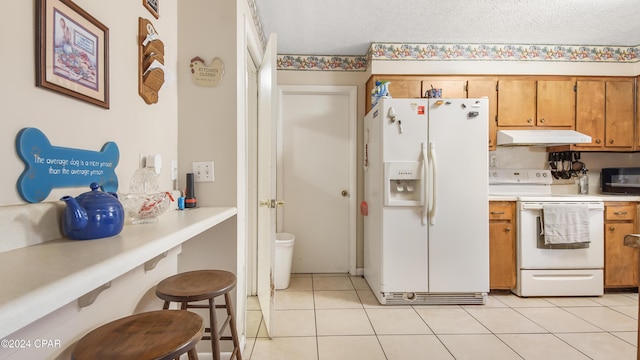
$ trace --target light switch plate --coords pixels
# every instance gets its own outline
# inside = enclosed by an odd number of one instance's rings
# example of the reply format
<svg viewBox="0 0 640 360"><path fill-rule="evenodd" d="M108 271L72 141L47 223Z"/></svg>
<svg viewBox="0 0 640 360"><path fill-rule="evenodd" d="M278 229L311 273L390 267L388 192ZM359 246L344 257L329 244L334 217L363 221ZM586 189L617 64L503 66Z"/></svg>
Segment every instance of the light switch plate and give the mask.
<svg viewBox="0 0 640 360"><path fill-rule="evenodd" d="M193 162L192 165L194 176L194 182L212 182L215 180L214 173L214 161L206 161L204 162Z"/></svg>

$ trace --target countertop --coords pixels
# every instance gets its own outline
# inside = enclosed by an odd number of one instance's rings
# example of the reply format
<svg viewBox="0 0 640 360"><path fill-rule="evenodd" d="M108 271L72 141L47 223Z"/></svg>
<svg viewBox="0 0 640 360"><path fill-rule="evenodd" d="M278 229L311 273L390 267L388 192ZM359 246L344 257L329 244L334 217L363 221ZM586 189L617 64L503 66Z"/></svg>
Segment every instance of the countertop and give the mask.
<svg viewBox="0 0 640 360"><path fill-rule="evenodd" d="M126 225L121 233L115 237L83 241L60 239L0 253L0 339L12 333L118 277L228 219L237 214L237 209L233 207L202 207L183 211L171 211L163 214L155 224L133 225Z"/></svg>
<svg viewBox="0 0 640 360"><path fill-rule="evenodd" d="M618 195L596 194L589 194L584 196L586 196L599 198L603 201L608 202L640 202L640 196L630 195ZM489 194L489 201L517 201L517 196L513 195L493 195ZM570 194L578 197L581 195L574 194ZM552 193L557 194L562 195L562 193Z"/></svg>

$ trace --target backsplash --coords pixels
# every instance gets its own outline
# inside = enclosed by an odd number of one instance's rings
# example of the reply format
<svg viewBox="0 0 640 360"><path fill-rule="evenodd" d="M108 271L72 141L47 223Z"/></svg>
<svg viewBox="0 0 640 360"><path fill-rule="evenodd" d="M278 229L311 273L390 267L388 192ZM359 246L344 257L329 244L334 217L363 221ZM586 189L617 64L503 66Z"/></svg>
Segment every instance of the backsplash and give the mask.
<svg viewBox="0 0 640 360"><path fill-rule="evenodd" d="M549 169L548 162L548 154L545 147L519 146L513 147L499 147L494 151L489 152L490 156L495 154L497 162L496 168L509 169L521 169L525 168L540 169ZM585 152L581 152L581 159L585 164L588 170L590 189L590 194L598 194L600 190L599 178L601 169L609 167L640 167L640 153ZM570 180L554 180L553 192L558 193L576 193L578 188L577 181L577 177Z"/></svg>

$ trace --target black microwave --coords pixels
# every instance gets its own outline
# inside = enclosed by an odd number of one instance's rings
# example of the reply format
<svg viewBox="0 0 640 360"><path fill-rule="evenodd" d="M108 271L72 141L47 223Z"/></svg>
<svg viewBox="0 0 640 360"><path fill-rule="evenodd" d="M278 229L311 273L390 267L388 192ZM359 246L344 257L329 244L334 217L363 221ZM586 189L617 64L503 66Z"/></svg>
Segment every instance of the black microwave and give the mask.
<svg viewBox="0 0 640 360"><path fill-rule="evenodd" d="M640 167L624 167L622 168L603 168L601 172L600 181L601 192L604 194L619 194L640 195Z"/></svg>

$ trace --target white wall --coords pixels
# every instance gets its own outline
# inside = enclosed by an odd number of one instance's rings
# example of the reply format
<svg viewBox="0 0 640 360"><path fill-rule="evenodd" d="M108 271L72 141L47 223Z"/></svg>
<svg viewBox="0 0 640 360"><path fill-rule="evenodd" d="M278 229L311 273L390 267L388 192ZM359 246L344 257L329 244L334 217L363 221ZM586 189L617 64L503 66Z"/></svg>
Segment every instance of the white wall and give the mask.
<svg viewBox="0 0 640 360"><path fill-rule="evenodd" d="M0 151L4 159L2 167L3 175L0 179L0 205L24 204L16 189L16 182L25 167L15 151L15 138L19 130L25 127L36 127L43 131L53 145L58 146L98 151L108 141L116 142L120 151L120 160L116 170L120 183L119 191L127 192L130 179L137 167L139 154L161 154L163 161L163 170L159 180L163 189L170 189L172 185L169 179L170 160L178 158L178 119L177 84L171 81L159 94L159 103L148 106L138 94L138 49L137 44L138 16L151 20L165 46L165 65L171 72L176 73L177 53L177 0L162 0L160 19L156 20L143 6L141 1L115 0L108 3L85 0L75 0L74 2L109 28L109 61L110 109L105 109L46 89L35 87L35 1L20 1L13 4L10 12L0 24L0 31L4 50L0 68L0 110L2 120L0 124ZM63 195L76 195L89 190L88 187L54 190L46 201L57 200Z"/></svg>
<svg viewBox="0 0 640 360"><path fill-rule="evenodd" d="M278 85L358 85L358 169L362 168L362 120L367 111L365 107L365 83L372 74L453 74L457 75L490 74L553 75L569 75L632 76L640 74L640 63L621 64L613 63L579 63L557 62L501 61L379 61L372 62L366 72L300 71L283 70L278 72ZM545 169L547 156L546 149L525 147L523 148L500 148L495 152L499 159L499 167L506 168L510 167L519 168L529 167ZM640 164L640 154L614 154L610 153L590 154L585 153L582 159L589 168L591 193L597 192L599 171L602 167L621 166L611 164ZM357 268L363 267L363 218L358 215L357 232ZM359 170L357 201L361 203L363 185L361 172ZM563 186L562 191L572 191L577 185Z"/></svg>
<svg viewBox="0 0 640 360"><path fill-rule="evenodd" d="M179 261L179 271L207 268L225 269L238 275L234 299L239 333L244 335L244 317L246 298L246 131L245 67L247 46L252 43L261 50L251 13L246 0L225 1L221 0L191 0L178 3L179 58L178 63L179 116L180 120L178 129L180 181L184 185L184 174L191 171L191 161L215 161L215 182L196 183L195 190L199 206L233 206L239 208L236 218L208 231L185 244ZM215 87L200 87L192 82L189 61L196 56L203 58L207 64L217 57L224 63L224 75L220 84ZM206 344L200 344L199 349L206 352Z"/></svg>

